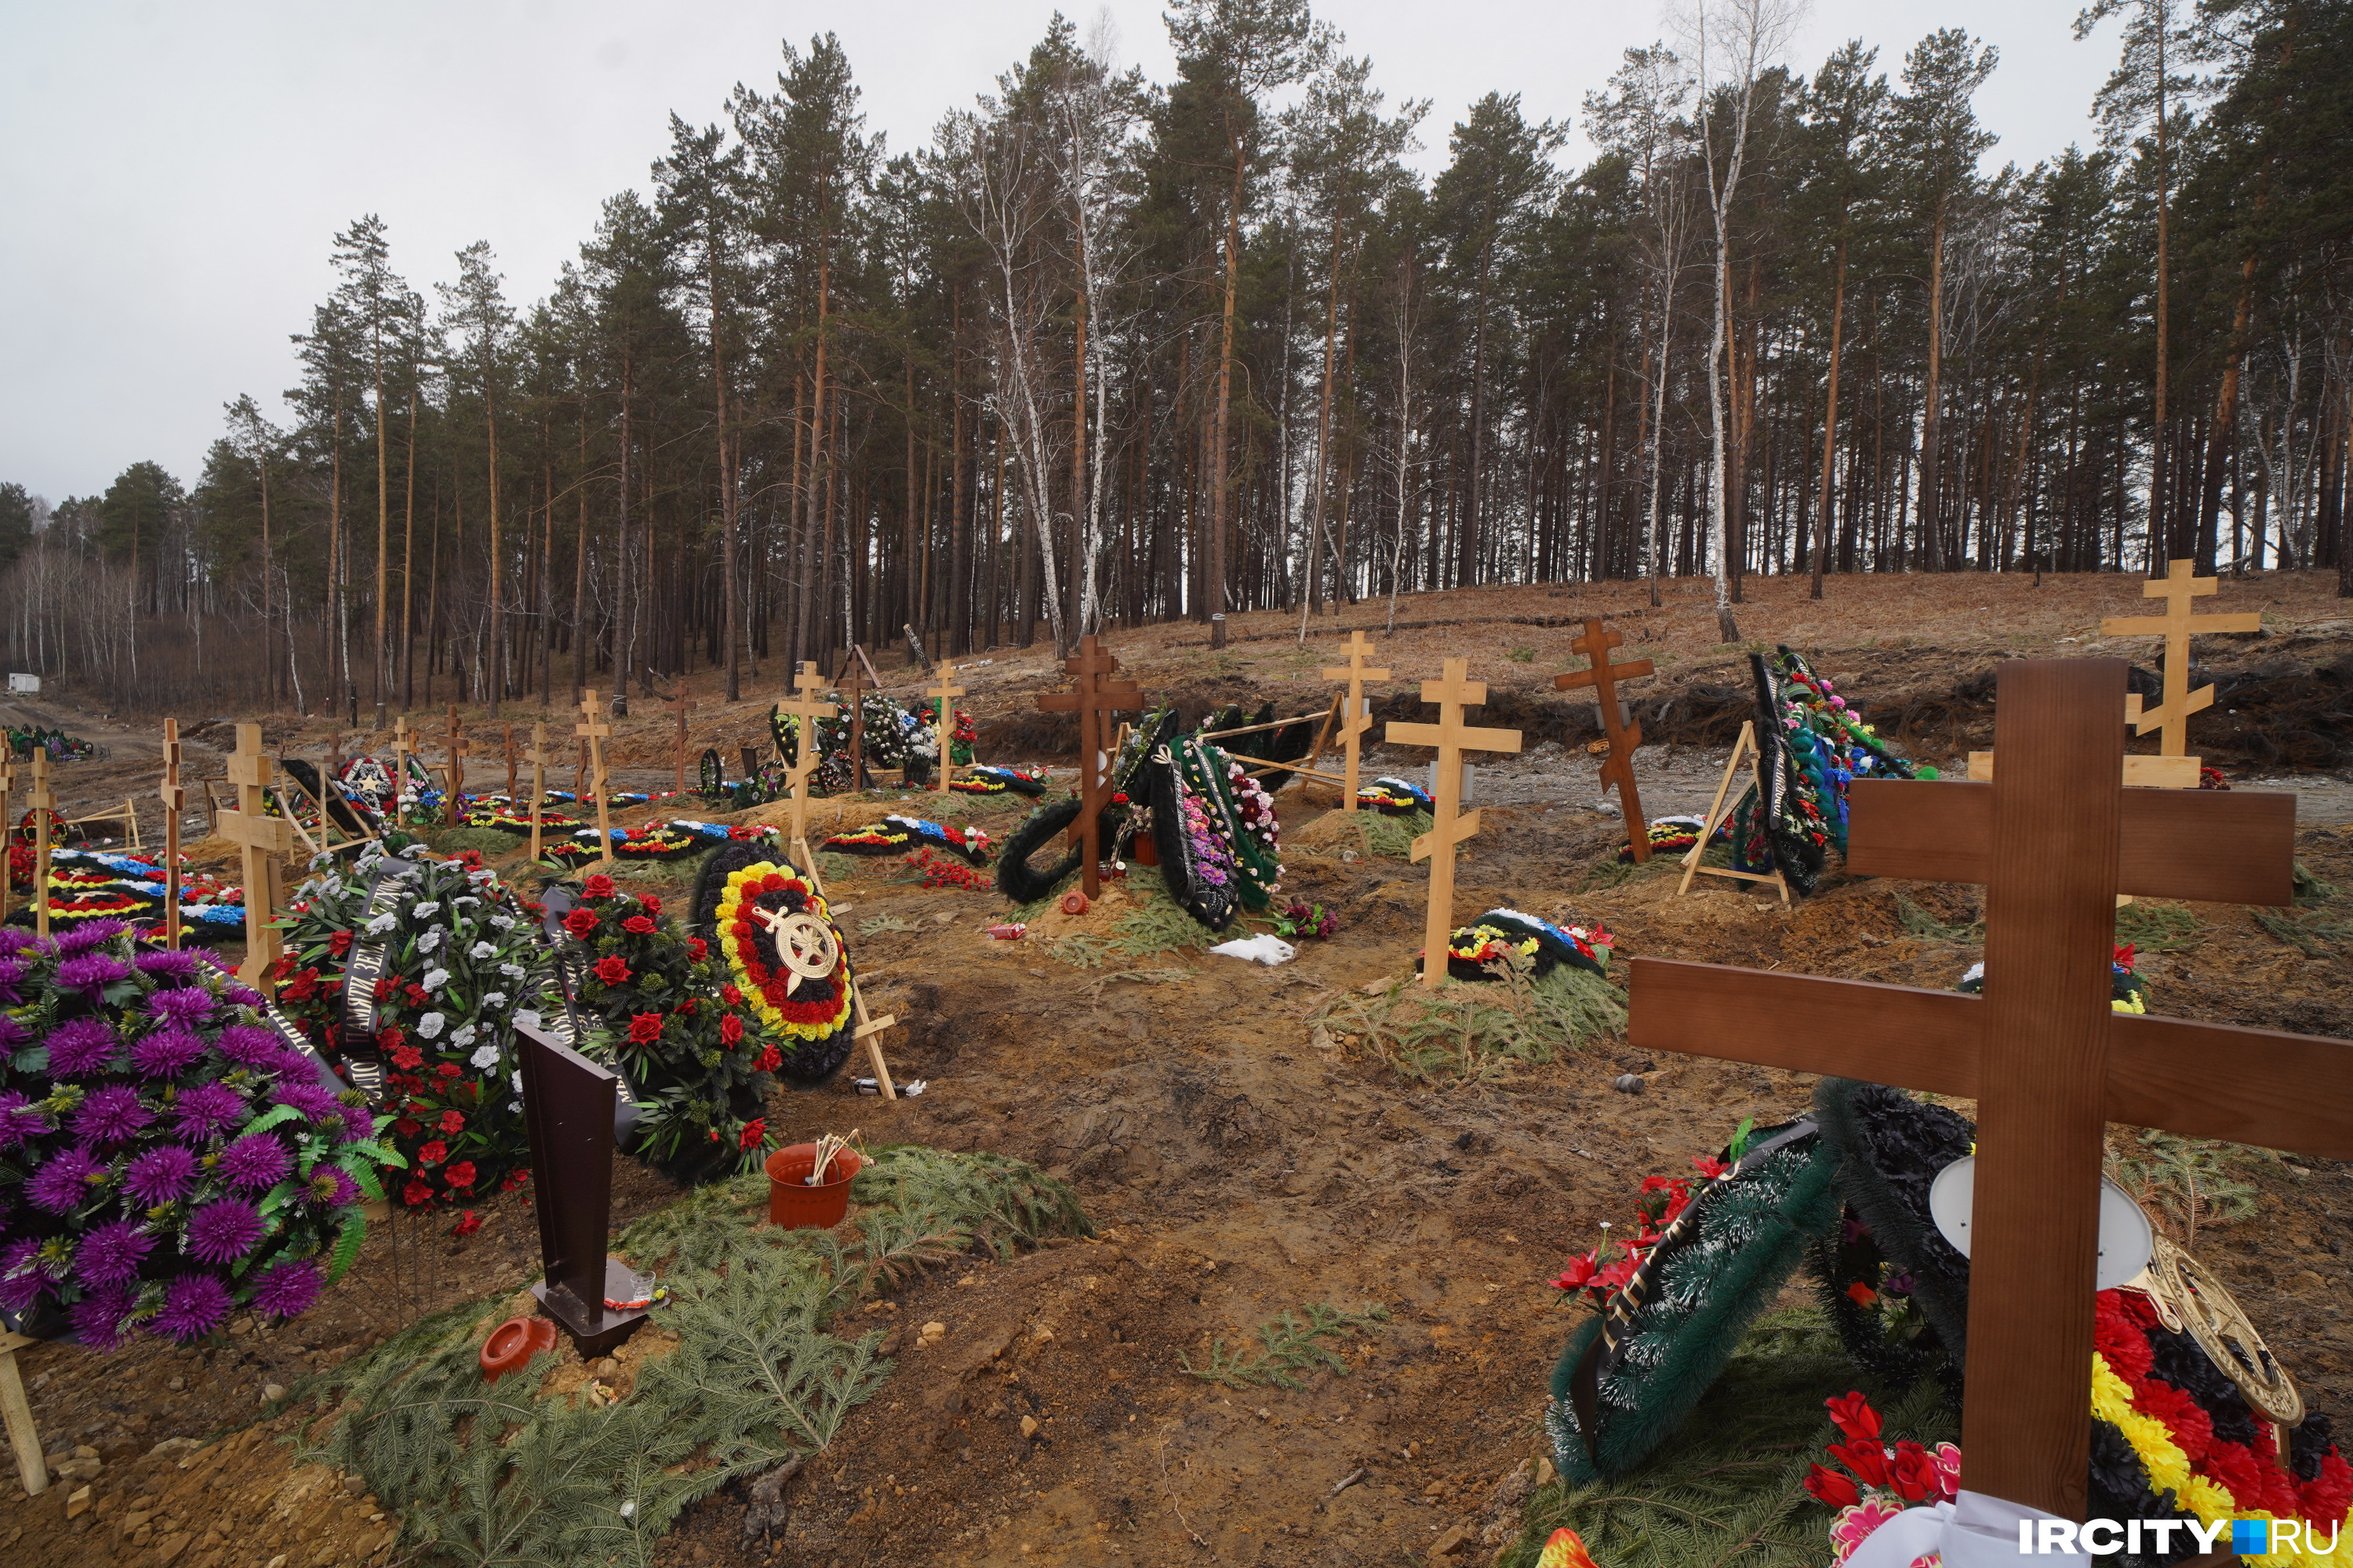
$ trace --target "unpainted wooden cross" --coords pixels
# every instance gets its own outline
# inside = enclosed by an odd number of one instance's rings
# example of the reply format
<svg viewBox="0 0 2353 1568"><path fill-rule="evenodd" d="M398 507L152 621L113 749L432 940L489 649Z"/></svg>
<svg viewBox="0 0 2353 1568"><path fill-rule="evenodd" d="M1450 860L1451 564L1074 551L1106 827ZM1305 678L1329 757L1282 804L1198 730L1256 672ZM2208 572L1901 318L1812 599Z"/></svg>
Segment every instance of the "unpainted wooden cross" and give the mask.
<svg viewBox="0 0 2353 1568"><path fill-rule="evenodd" d="M925 694L937 701L936 732L939 738L939 769L935 791L944 794L948 793L955 768L952 761L953 699L966 694L966 689L952 684L956 667L952 662L943 661L939 667L936 686L926 689Z"/></svg>
<svg viewBox="0 0 2353 1568"><path fill-rule="evenodd" d="M47 781L47 753L46 746L37 744L32 754L31 789L26 799L35 823L33 882L37 932L45 937L48 934L50 920L49 880L52 842L51 818L56 803Z"/></svg>
<svg viewBox="0 0 2353 1568"><path fill-rule="evenodd" d="M182 752L177 718L169 716L164 721L163 771L159 790L164 817L164 871L165 938L167 949L180 948L182 938L179 859L181 822L185 802L185 791L181 779Z"/></svg>
<svg viewBox="0 0 2353 1568"><path fill-rule="evenodd" d="M2219 578L2195 577L2192 559L2169 560L2166 577L2143 581L2143 596L2166 599L2166 613L2157 617L2104 617L2100 626L2102 636L2161 635L2165 642L2162 704L2155 710L2144 710L2137 694L2126 697L2126 713L2137 734L2160 733L2159 756L2186 756L2186 730L2188 716L2211 705L2215 690L2211 683L2193 693L2189 690L2190 639L2193 633L2251 632L2261 630L2261 612L2198 616L2191 613L2191 599L2217 593Z"/></svg>
<svg viewBox="0 0 2353 1568"><path fill-rule="evenodd" d="M1081 756L1081 803L1079 835L1082 846L1082 886L1091 904L1100 894L1100 814L1104 808L1106 785L1101 715L1143 709L1142 693L1133 683L1104 679L1119 668L1118 659L1102 648L1095 634L1082 636L1078 652L1064 661L1065 669L1076 679L1072 691L1042 694L1037 700L1040 710L1078 714Z"/></svg>
<svg viewBox="0 0 2353 1568"><path fill-rule="evenodd" d="M1364 689L1367 681L1390 681L1391 670L1369 668L1368 660L1374 651L1363 630L1351 630L1345 666L1323 668L1321 674L1324 680L1345 680L1345 717L1340 727L1345 747L1345 779L1340 810L1346 814L1357 810L1356 797L1359 775L1361 737L1371 730L1372 722Z"/></svg>
<svg viewBox="0 0 2353 1568"><path fill-rule="evenodd" d="M1622 635L1600 618L1585 618L1582 635L1571 641L1570 648L1588 658L1589 668L1555 676L1556 689L1572 690L1589 687L1594 690L1607 750L1599 771L1603 789L1616 785L1633 860L1640 864L1650 860L1648 824L1642 810L1633 768L1633 754L1642 741L1639 719L1625 722L1615 683L1653 674L1653 664L1648 658L1613 663L1609 651L1623 643Z"/></svg>
<svg viewBox="0 0 2353 1568"><path fill-rule="evenodd" d="M583 722L574 727L586 747L589 760L588 785L594 795L599 840L599 858L595 863L599 869L613 863L609 821L608 791L602 744L613 732L601 703L602 693L591 688L584 693L582 703Z"/></svg>
<svg viewBox="0 0 2353 1568"><path fill-rule="evenodd" d="M464 758L470 754L470 744L464 736L463 726L456 707L453 704L448 710L447 763L444 771L447 792L445 802L445 819L452 827L459 822L462 812L461 798L464 778Z"/></svg>
<svg viewBox="0 0 2353 1568"><path fill-rule="evenodd" d="M534 863L540 859L542 850L543 804L545 796L545 772L550 761L547 752L546 725L543 722L533 724L530 747L522 758L532 765L533 784L530 811L530 833L529 856Z"/></svg>
<svg viewBox="0 0 2353 1568"><path fill-rule="evenodd" d="M816 868L815 855L807 844L808 777L819 760L818 723L837 715L837 705L818 700L818 694L825 686L812 662L802 661L796 674L792 699L779 705L778 711L795 719L796 748L785 764L791 800L789 816L791 842L812 883L824 891Z"/></svg>
<svg viewBox="0 0 2353 1568"><path fill-rule="evenodd" d="M1984 885L1986 980L1981 996L1639 958L1632 960L1629 1041L1634 1046L1861 1079L1977 1101L1978 1142L1973 1203L1962 1484L1975 1491L2080 1520L2086 1499L2089 1428L2084 1385L2093 1350L2104 1127L2108 1120L2342 1160L2353 1157L2353 1048L2342 1041L2112 1011L2111 979L2116 895L2279 905L2291 901L2295 803L2293 795L2131 789L2122 787L2120 710L2127 668L2120 660L2010 661L1998 674L1999 775L1989 784L1859 779L1852 786L1847 866L1853 874Z"/></svg>
<svg viewBox="0 0 2353 1568"><path fill-rule="evenodd" d="M689 698L686 689L682 686L663 704L674 713L676 722L675 750L675 793L684 793L684 772L687 745L687 713L696 706Z"/></svg>
<svg viewBox="0 0 2353 1568"><path fill-rule="evenodd" d="M265 802L275 779L279 759L262 750L262 728L257 722L237 725L236 749L227 762L227 779L237 792L237 807L219 815L219 835L240 846L244 900L247 956L237 973L247 985L268 995L275 990L271 972L282 948L280 933L273 922L280 897L280 860L293 851L293 826L288 819L265 815Z"/></svg>
<svg viewBox="0 0 2353 1568"><path fill-rule="evenodd" d="M1460 813L1462 756L1466 749L1516 754L1523 748L1520 731L1465 726L1462 709L1485 703L1486 684L1467 680L1467 660L1446 659L1441 680L1421 683L1420 701L1439 706L1438 724L1390 722L1384 735L1388 743L1436 747L1433 829L1411 842L1411 860L1430 860L1421 984L1434 989L1447 975L1456 863L1455 845L1479 832L1480 810Z"/></svg>

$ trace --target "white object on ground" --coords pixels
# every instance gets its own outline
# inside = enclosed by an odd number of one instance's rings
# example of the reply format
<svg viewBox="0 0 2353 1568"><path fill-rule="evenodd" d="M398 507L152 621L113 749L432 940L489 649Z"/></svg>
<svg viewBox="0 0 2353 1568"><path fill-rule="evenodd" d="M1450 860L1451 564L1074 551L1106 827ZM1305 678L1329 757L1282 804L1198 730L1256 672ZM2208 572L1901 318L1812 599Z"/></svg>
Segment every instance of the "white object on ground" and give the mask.
<svg viewBox="0 0 2353 1568"><path fill-rule="evenodd" d="M1234 940L1213 947L1208 950L1214 954L1240 958L1271 967L1285 962L1295 957L1296 949L1293 945L1271 934L1261 934L1251 938Z"/></svg>

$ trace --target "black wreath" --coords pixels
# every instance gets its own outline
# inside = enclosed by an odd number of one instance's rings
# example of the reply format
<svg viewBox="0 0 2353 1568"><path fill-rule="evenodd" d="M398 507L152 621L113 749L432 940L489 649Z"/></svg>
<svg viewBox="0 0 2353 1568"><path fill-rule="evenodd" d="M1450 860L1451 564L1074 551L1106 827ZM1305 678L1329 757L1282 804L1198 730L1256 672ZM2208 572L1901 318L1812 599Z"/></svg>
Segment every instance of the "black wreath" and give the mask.
<svg viewBox="0 0 2353 1568"><path fill-rule="evenodd" d="M723 765L717 749L707 747L700 758L698 781L701 793L707 797L716 797L724 790Z"/></svg>
<svg viewBox="0 0 2353 1568"><path fill-rule="evenodd" d="M997 864L996 882L998 891L1017 905L1028 905L1045 898L1079 869L1084 844L1073 848L1041 870L1032 864L1032 856L1067 832L1079 816L1082 803L1074 797L1045 803L1034 810L1008 839Z"/></svg>

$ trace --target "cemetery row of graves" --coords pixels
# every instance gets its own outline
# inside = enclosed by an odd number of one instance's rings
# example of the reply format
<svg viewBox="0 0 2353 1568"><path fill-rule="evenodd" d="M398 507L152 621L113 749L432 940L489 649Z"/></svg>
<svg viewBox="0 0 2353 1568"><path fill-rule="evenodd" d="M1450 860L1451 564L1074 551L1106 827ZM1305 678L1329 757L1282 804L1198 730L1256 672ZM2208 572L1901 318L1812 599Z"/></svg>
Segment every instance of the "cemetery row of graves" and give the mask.
<svg viewBox="0 0 2353 1568"><path fill-rule="evenodd" d="M1522 819L1466 802L1467 764L1522 751L1462 657L1419 686L1423 719L1376 723L1369 694L1394 679L1361 630L1320 665L1324 702L1181 715L1087 637L1036 707L1076 723L1076 776L1016 758L982 762L954 665L895 697L859 654L828 680L805 665L767 715L768 747L698 746L690 694L669 700L670 790L613 788L611 703L592 690L570 725L397 724L369 754L311 766L238 725L212 838L236 849L235 875L189 870L181 840L194 781L167 720L151 846L125 810L107 848L56 810L57 747L0 761L0 819L15 824L0 900L0 1392L21 1491L9 1510L60 1563L153 1547L164 1562L241 1563L239 1542L55 1431L17 1362L51 1340L82 1347L81 1381L300 1332L364 1289L375 1330L264 1405L362 1503L339 1549L387 1561L648 1561L667 1549L794 1560L988 1561L1011 1550L988 1501L916 1524L934 1471L1001 1458L1016 1496L1044 1499L1067 1404L1102 1446L1080 1562L1219 1550L1132 1425L1140 1412L1197 1436L1227 1415L1181 1405L1198 1389L1279 1430L1261 1390L1330 1403L1332 1428L1447 1396L1444 1333L1409 1355L1387 1325L1409 1292L1285 1309L1243 1346L1138 1347L1166 1330L1091 1296L1186 1306L1161 1283L1175 1228L1103 1111L1055 1102L1053 1035L1124 1018L1192 1116L1183 1014L1209 1010L1274 1065L1314 1052L1329 1099L1384 1116L1515 1081L1571 1092L1596 1129L1673 1109L1695 1159L1663 1160L1647 1132L1593 1155L1574 1125L1545 1135L1619 1215L1546 1263L1543 1311L1476 1298L1516 1363L1551 1368L1490 1437L1450 1439L1497 1478L1398 1489L1436 1439L1298 1450L1332 1465L1284 1532L1461 1563L1685 1562L1970 1563L2026 1538L2105 1559L2352 1562L2353 1469L2275 1347L2279 1304L2226 1287L2249 1234L2197 1225L2240 1145L2323 1162L2353 1159L2353 1115L2336 1038L2169 1017L2129 933L2175 930L2150 911L2249 906L2271 931L2321 932L2290 795L2232 789L2189 751L2191 640L2254 621L2193 609L2218 586L2175 562L2159 617L2116 617L2108 632L2165 639L2162 694L2131 697L2118 660L2014 660L2000 665L1994 746L1943 770L1913 760L1801 650L1751 655L1752 705L1701 813L1646 813L1633 694L1656 673L1604 619L1586 620L1556 689L1596 708L1598 779L1619 812L1577 885L1629 922L1506 898ZM1054 1383L1039 1318L964 1365L1002 1393L894 1393L952 1350L949 1275L1084 1255L1068 1310L1121 1371ZM1926 985L1810 973L1799 933L1871 880L1959 899L1970 920L1941 923L1896 893L1921 967L1982 948ZM1293 1181L1310 1157L1261 1137L1231 1096L1203 1164L1261 1160L1276 1202L1330 1202L1329 1240L1424 1199ZM423 1298L376 1285L502 1214L528 1277ZM1726 963L1674 913L1734 908L1779 923L1794 961ZM1045 1022L1016 1059L979 1064L977 996L1020 994ZM970 1119L1001 1078L1044 1098L1029 1160ZM1735 1070L1778 1090L1715 1127L1723 1097L1661 1102L1659 1089ZM2109 1124L2147 1130L2189 1177L2120 1170ZM852 1488L844 1447L902 1455L884 1489ZM1209 1528L1226 1551L1271 1549L1247 1509ZM226 1437L164 1455L174 1472L218 1462ZM1155 1501L1104 1509L1113 1481ZM1419 759L1384 774L1371 747Z"/></svg>

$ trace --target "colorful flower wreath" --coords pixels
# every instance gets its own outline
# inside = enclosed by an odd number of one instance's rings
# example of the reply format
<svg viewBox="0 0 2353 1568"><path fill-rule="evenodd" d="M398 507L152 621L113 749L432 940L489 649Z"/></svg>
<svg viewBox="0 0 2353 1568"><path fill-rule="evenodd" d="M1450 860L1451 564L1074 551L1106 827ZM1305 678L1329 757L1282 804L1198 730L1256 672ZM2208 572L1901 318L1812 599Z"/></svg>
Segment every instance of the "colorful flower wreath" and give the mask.
<svg viewBox="0 0 2353 1568"><path fill-rule="evenodd" d="M725 965L727 986L744 997L786 1053L776 1070L791 1082L811 1084L830 1076L847 1057L853 1035L855 979L845 942L823 898L794 867L759 857L748 845L719 851L705 867L696 896L698 915L705 906ZM830 938L833 954L827 972L812 976L797 973L779 946L779 924L790 916L807 916Z"/></svg>
<svg viewBox="0 0 2353 1568"><path fill-rule="evenodd" d="M949 790L970 795L984 796L998 795L1009 791L1035 799L1044 793L1048 781L1044 768L1025 769L990 765L979 765L972 768L967 773L950 781Z"/></svg>
<svg viewBox="0 0 2353 1568"><path fill-rule="evenodd" d="M1356 797L1357 808L1377 810L1387 815L1411 815L1418 812L1429 812L1434 810L1434 801L1429 790L1409 780L1391 776L1384 776L1359 786Z"/></svg>
<svg viewBox="0 0 2353 1568"><path fill-rule="evenodd" d="M1447 972L1455 979L1476 981L1500 980L1513 966L1526 965L1531 979L1541 979L1561 965L1604 973L1614 948L1614 938L1598 924L1589 930L1581 926L1562 927L1518 910L1502 908L1487 911L1475 923L1450 934Z"/></svg>
<svg viewBox="0 0 2353 1568"><path fill-rule="evenodd" d="M1654 856L1679 855L1686 853L1698 842L1699 834L1705 826L1705 818L1694 815L1671 815L1651 821L1646 827L1650 853ZM1726 818L1718 827L1712 842L1727 842L1731 836L1730 818ZM1617 853L1620 863L1631 863L1633 859L1632 846L1623 844Z"/></svg>
<svg viewBox="0 0 2353 1568"><path fill-rule="evenodd" d="M956 853L976 865L987 865L991 856L990 837L979 828L960 828L893 812L878 821L829 836L820 844L822 849L857 855L887 855L906 850L911 844L945 850Z"/></svg>
<svg viewBox="0 0 2353 1568"><path fill-rule="evenodd" d="M119 922L94 919L53 940L0 930L0 1311L39 1338L69 1332L91 1348L113 1349L137 1329L186 1341L207 1337L239 1306L282 1319L304 1312L357 1255L364 1230L362 1197L381 1197L376 1171L402 1161L375 1140L379 1125L314 1055L297 1048L264 1014L262 999L203 954L140 948Z"/></svg>

